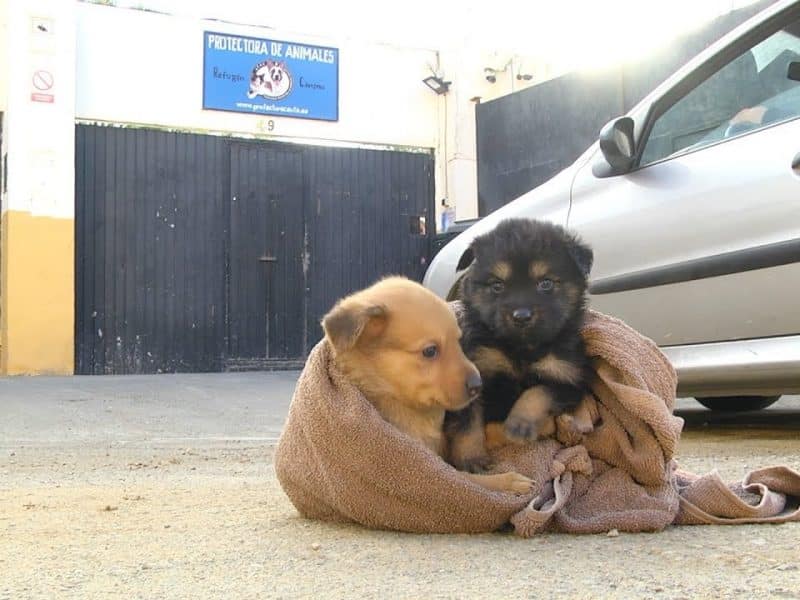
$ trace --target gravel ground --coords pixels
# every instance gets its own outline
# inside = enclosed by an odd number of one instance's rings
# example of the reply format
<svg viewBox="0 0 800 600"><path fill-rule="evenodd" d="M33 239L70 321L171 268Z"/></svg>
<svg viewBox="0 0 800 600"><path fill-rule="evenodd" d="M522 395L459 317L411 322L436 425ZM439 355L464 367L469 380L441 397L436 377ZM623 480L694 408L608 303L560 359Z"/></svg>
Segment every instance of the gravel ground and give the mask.
<svg viewBox="0 0 800 600"><path fill-rule="evenodd" d="M581 536L547 534L527 541L510 534L471 535L410 535L307 521L299 517L278 486L271 463L278 424L283 421L294 374L175 377L171 378L95 378L91 380L0 380L0 599L35 598L149 598L384 597L437 598L441 597L704 598L800 598L800 524L726 527L675 527L661 533ZM747 469L781 462L800 469L800 402L794 397L752 419L719 417L697 409L684 411L690 425L680 445L682 467L701 472L716 468L727 478L739 478Z"/></svg>

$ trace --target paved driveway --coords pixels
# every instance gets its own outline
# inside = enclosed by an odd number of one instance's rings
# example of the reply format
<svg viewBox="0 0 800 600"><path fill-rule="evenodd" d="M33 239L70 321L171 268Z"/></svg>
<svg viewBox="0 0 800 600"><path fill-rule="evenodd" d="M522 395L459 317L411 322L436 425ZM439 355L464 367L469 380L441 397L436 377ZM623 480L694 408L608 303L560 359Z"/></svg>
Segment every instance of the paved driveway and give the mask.
<svg viewBox="0 0 800 600"><path fill-rule="evenodd" d="M660 534L575 536L549 534L527 541L508 534L474 535L409 535L301 520L278 486L270 461L298 374L282 373L0 379L0 599L121 597L148 598L385 597L575 597L579 598L800 597L800 560L797 553L800 525L672 528ZM688 425L679 448L682 467L702 472L717 467L726 478L739 478L748 468L781 462L800 468L800 399L793 396L754 416L716 416L688 400L678 402Z"/></svg>

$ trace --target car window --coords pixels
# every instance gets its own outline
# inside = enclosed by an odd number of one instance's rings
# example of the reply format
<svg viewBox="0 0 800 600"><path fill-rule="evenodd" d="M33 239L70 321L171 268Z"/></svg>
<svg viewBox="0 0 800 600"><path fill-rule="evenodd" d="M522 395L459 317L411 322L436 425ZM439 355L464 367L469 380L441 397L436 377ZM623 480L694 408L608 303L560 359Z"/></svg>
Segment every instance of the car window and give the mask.
<svg viewBox="0 0 800 600"><path fill-rule="evenodd" d="M657 118L652 127L640 160L642 166L714 143L741 135L776 122L800 116L800 20L797 20L740 55L701 83Z"/></svg>

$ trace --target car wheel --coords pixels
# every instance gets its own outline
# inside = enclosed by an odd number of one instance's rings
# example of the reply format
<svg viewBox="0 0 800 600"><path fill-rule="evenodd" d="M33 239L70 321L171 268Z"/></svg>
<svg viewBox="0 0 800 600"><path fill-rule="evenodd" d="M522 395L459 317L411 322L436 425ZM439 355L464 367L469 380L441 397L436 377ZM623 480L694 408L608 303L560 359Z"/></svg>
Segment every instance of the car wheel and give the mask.
<svg viewBox="0 0 800 600"><path fill-rule="evenodd" d="M705 407L711 410L729 412L739 412L759 410L763 409L777 402L780 396L731 396L729 397L696 397L696 400Z"/></svg>

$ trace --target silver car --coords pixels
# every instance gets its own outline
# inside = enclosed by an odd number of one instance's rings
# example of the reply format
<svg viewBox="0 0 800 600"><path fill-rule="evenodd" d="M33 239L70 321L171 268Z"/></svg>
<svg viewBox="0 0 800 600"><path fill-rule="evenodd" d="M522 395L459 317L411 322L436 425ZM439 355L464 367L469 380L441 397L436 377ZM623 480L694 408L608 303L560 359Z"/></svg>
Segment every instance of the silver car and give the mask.
<svg viewBox="0 0 800 600"><path fill-rule="evenodd" d="M657 342L673 362L679 374L679 395L693 396L710 408L736 410L764 408L784 393L800 393L800 103L800 1L775 3L700 54L643 100L629 114L605 125L597 141L571 166L546 183L479 221L443 248L429 266L424 283L443 297L452 295L459 275L457 264L473 238L505 218L522 216L554 221L576 231L594 248L595 260L590 289L590 306L620 318Z"/></svg>

